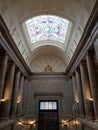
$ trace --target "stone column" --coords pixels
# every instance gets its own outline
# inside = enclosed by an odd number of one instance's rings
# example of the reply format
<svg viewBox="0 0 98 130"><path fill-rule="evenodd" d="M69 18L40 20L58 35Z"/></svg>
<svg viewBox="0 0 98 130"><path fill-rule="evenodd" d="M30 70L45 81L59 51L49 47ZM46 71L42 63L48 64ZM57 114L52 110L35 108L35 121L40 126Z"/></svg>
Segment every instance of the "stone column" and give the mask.
<svg viewBox="0 0 98 130"><path fill-rule="evenodd" d="M17 103L18 101L18 113L19 115L23 113L22 110L22 100L23 92L24 80L24 75L22 74L20 78L20 81L18 94L18 98Z"/></svg>
<svg viewBox="0 0 98 130"><path fill-rule="evenodd" d="M76 82L76 78L74 73L72 76L73 91L74 93L74 102L75 100L74 108L74 113L75 111L74 115L75 113L78 117L79 113L79 108L78 104L79 104L78 96Z"/></svg>
<svg viewBox="0 0 98 130"><path fill-rule="evenodd" d="M80 102L79 101L78 98L77 89L76 82L76 78L74 74L73 73L72 78L73 88L74 94L74 98L76 103Z"/></svg>
<svg viewBox="0 0 98 130"><path fill-rule="evenodd" d="M14 79L15 65L14 63L9 63L8 66L8 70L7 71L5 83L3 97L5 100L6 101L2 104L1 105L1 115L0 116L5 119L8 119L10 110L11 99L12 93L13 83Z"/></svg>
<svg viewBox="0 0 98 130"><path fill-rule="evenodd" d="M83 118L85 117L85 113L84 102L83 94L81 81L80 72L78 68L75 72L76 76L76 81L78 94L79 101L79 105L80 117L84 117Z"/></svg>
<svg viewBox="0 0 98 130"><path fill-rule="evenodd" d="M4 54L1 54L0 65L0 102L1 104L1 100L3 93L4 84L5 78L7 67L8 57L6 53L2 53Z"/></svg>
<svg viewBox="0 0 98 130"><path fill-rule="evenodd" d="M94 55L92 53L88 53L86 56L87 64L88 71L90 83L92 96L93 100L94 109L95 113L96 121L98 121L98 77L96 68L94 60Z"/></svg>
<svg viewBox="0 0 98 130"><path fill-rule="evenodd" d="M17 104L18 93L19 87L20 76L20 72L18 68L17 67L15 74L14 87L13 88L12 95L11 104L10 113L10 117L15 117L16 116Z"/></svg>
<svg viewBox="0 0 98 130"><path fill-rule="evenodd" d="M28 111L27 110L27 99L28 93L26 87L27 89L28 84L28 80L25 76L24 81L23 92L22 101L23 105L22 103L23 107L22 105L23 111L24 112Z"/></svg>
<svg viewBox="0 0 98 130"><path fill-rule="evenodd" d="M91 108L92 105L90 100L92 97L91 96L91 92L90 87L88 74L87 69L86 62L81 62L80 67L81 76L82 86L84 98L85 109L86 115L86 119L91 120L92 120L93 116L94 116L93 109L91 109L92 107Z"/></svg>

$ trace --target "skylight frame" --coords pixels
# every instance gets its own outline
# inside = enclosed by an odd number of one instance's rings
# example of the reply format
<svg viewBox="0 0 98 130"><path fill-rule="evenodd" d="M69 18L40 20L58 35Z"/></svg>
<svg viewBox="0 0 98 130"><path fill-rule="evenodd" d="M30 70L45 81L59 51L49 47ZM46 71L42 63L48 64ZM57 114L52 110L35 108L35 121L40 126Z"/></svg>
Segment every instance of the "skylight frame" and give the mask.
<svg viewBox="0 0 98 130"><path fill-rule="evenodd" d="M49 40L56 41L62 43L64 43L66 38L67 33L69 24L69 21L68 20L57 16L51 15L39 15L41 16L37 16L29 19L25 22L26 29L27 27L27 32L29 36L29 38L31 42L31 44L41 41L45 40Z"/></svg>

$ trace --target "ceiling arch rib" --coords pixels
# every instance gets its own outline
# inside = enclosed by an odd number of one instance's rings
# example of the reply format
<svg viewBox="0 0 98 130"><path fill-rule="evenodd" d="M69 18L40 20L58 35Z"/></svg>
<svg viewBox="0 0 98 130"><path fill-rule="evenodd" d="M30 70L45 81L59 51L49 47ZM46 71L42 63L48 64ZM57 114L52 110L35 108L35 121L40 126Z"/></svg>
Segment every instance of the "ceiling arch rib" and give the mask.
<svg viewBox="0 0 98 130"><path fill-rule="evenodd" d="M35 49L40 47L49 45L52 46L59 48L63 51L65 51L64 44L60 43L56 41L46 40L38 42L37 42L33 44L33 47L31 47L31 52L35 50Z"/></svg>
<svg viewBox="0 0 98 130"><path fill-rule="evenodd" d="M46 45L38 47L32 51L30 57L29 61L33 61L31 60L37 59L35 58L41 55L50 54L55 55L61 58L61 60L62 58L65 63L66 61L65 56L65 52L60 48L56 46L52 45ZM29 62L29 63L30 63L31 62Z"/></svg>

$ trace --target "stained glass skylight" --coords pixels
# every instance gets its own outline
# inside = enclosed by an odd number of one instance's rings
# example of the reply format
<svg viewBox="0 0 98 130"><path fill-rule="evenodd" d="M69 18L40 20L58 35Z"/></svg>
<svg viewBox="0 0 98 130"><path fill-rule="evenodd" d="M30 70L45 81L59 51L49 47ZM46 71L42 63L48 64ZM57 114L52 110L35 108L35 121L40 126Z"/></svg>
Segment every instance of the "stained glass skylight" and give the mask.
<svg viewBox="0 0 98 130"><path fill-rule="evenodd" d="M40 16L34 17L26 21L26 26L28 31L29 37L31 41L31 43L33 43L43 40L54 40L59 42L64 43L68 27L69 21L63 18L51 15L42 15Z"/></svg>

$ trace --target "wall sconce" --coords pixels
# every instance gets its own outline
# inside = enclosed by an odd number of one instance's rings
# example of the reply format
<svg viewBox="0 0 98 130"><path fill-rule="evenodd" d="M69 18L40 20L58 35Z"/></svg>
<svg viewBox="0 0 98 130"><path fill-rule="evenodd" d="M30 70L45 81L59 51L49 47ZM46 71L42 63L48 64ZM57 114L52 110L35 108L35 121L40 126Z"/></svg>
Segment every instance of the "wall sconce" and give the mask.
<svg viewBox="0 0 98 130"><path fill-rule="evenodd" d="M68 123L67 122L66 120L62 119L61 123L64 124Z"/></svg>
<svg viewBox="0 0 98 130"><path fill-rule="evenodd" d="M5 102L6 100L5 99L1 99L1 102Z"/></svg>
<svg viewBox="0 0 98 130"><path fill-rule="evenodd" d="M79 104L79 101L76 101L77 104Z"/></svg>
<svg viewBox="0 0 98 130"><path fill-rule="evenodd" d="M74 120L73 123L73 124L78 125L80 124L78 120Z"/></svg>
<svg viewBox="0 0 98 130"><path fill-rule="evenodd" d="M37 122L34 120L29 123L32 125L36 123Z"/></svg>
<svg viewBox="0 0 98 130"><path fill-rule="evenodd" d="M93 101L93 98L90 98L89 101Z"/></svg>
<svg viewBox="0 0 98 130"><path fill-rule="evenodd" d="M18 121L19 125L23 125L21 124L23 123L19 122Z"/></svg>
<svg viewBox="0 0 98 130"><path fill-rule="evenodd" d="M17 101L17 104L21 103L19 102L21 101Z"/></svg>

